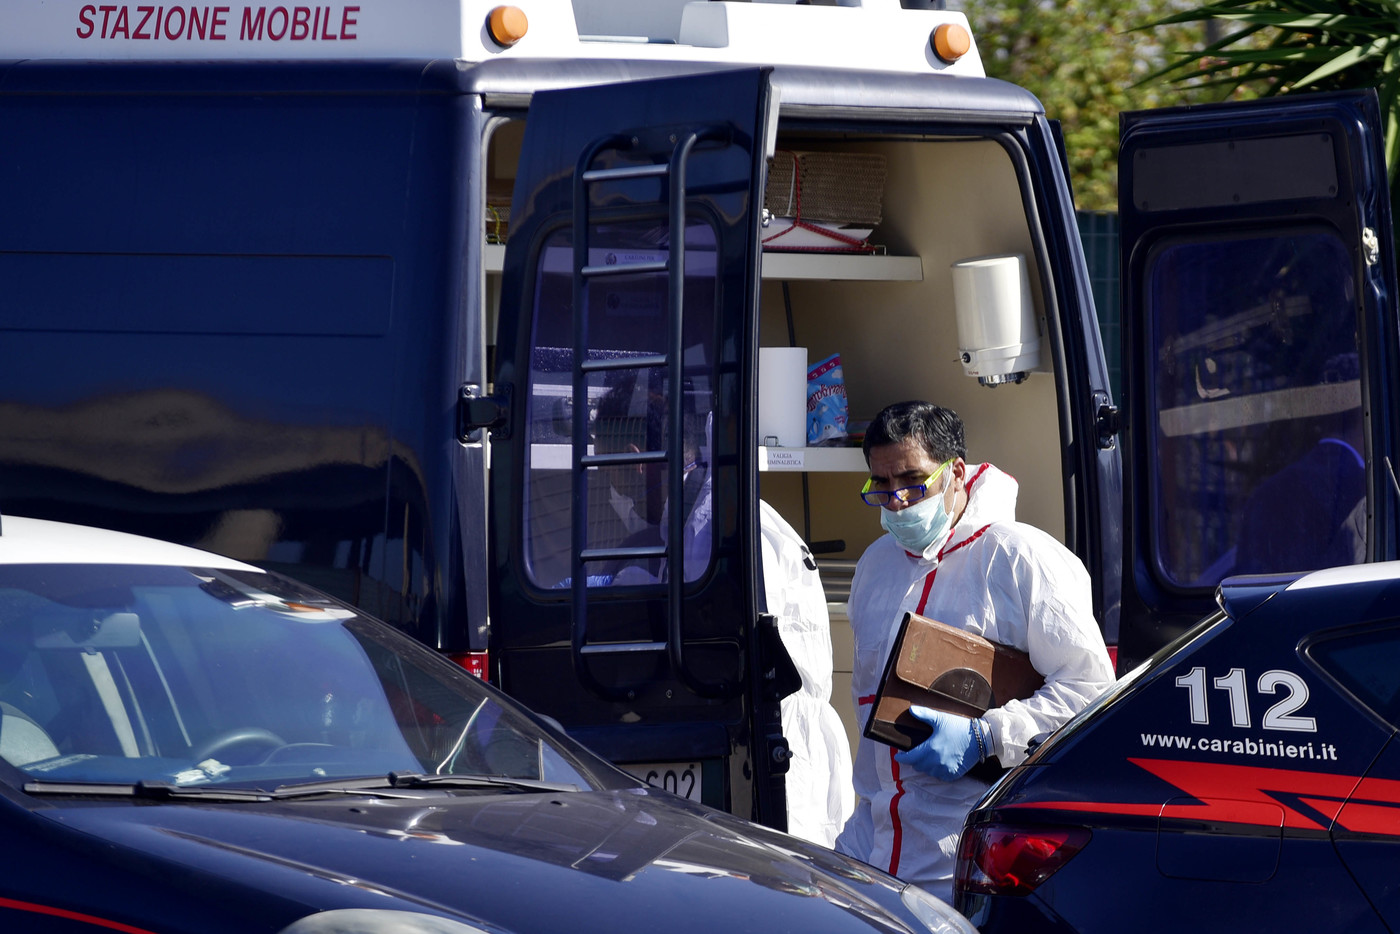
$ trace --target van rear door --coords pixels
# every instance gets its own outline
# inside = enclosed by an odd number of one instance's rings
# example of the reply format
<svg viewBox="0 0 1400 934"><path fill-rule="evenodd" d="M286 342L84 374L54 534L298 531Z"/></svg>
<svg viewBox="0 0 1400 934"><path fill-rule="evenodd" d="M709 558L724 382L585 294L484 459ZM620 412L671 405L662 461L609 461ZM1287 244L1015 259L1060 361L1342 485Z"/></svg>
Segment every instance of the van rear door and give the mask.
<svg viewBox="0 0 1400 934"><path fill-rule="evenodd" d="M1124 354L1128 439L1125 449L1125 552L1120 657L1127 666L1139 661L1210 609L1217 584L1228 575L1301 570L1394 557L1395 489L1390 448L1396 414L1386 388L1394 384L1396 278L1379 106L1374 92L1364 91L1121 115L1120 196Z"/></svg>
<svg viewBox="0 0 1400 934"><path fill-rule="evenodd" d="M532 97L517 175L504 266L495 394L510 400L508 424L491 439L491 649L495 679L514 697L562 722L572 735L629 769L711 805L782 827L782 752L776 693L765 679L764 630L754 624L754 544L743 530L757 528L754 452L734 426L747 425L746 401L753 393L758 220L768 123L768 74L758 69L535 93Z"/></svg>

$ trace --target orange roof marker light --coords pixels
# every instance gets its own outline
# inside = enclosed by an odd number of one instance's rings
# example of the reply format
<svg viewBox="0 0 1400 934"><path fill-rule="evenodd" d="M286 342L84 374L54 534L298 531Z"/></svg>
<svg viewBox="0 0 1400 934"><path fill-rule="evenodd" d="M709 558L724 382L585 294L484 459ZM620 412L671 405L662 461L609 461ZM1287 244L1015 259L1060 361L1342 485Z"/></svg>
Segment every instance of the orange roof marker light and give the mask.
<svg viewBox="0 0 1400 934"><path fill-rule="evenodd" d="M487 30L493 40L503 47L511 47L526 35L528 28L528 20L523 10L514 6L503 5L493 8L487 17Z"/></svg>
<svg viewBox="0 0 1400 934"><path fill-rule="evenodd" d="M937 58L951 65L966 54L971 49L971 36L966 28L956 23L943 23L934 29L930 41Z"/></svg>

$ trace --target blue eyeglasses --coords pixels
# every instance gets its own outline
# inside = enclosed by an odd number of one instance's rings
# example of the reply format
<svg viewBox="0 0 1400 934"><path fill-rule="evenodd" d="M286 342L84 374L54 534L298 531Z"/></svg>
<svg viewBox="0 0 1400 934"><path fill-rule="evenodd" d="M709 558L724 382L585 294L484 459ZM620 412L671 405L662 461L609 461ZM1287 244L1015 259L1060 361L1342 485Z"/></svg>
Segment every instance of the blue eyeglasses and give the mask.
<svg viewBox="0 0 1400 934"><path fill-rule="evenodd" d="M892 491L882 490L871 490L874 478L868 479L861 491L861 498L868 505L878 507L886 506L896 499L906 505L918 502L927 494L927 490L952 461L951 458L942 464L920 484L903 487Z"/></svg>

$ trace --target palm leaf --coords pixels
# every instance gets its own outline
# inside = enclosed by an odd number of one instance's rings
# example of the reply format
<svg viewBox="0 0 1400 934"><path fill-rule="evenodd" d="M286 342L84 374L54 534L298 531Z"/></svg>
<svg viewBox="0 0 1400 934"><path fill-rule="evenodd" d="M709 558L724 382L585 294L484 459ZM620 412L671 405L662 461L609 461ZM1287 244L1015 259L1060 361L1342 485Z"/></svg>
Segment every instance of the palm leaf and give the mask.
<svg viewBox="0 0 1400 934"><path fill-rule="evenodd" d="M1329 77L1366 60L1383 56L1392 41L1379 39L1363 47L1355 47L1346 50L1335 56L1328 62L1297 81L1296 85L1303 87L1313 86Z"/></svg>
<svg viewBox="0 0 1400 934"><path fill-rule="evenodd" d="M1223 12L1209 18L1268 26L1302 32L1327 31L1337 33L1357 33L1370 36L1391 33L1396 27L1396 20L1378 17L1364 17L1318 13L1299 15L1288 13L1254 12Z"/></svg>
<svg viewBox="0 0 1400 934"><path fill-rule="evenodd" d="M1169 55L1169 64L1150 73L1135 83L1136 86L1146 85L1166 78L1189 67L1194 63L1223 57L1230 45L1243 41L1257 33L1262 27L1250 26L1225 36L1216 42L1199 51L1175 53ZM1180 81L1186 80L1191 76L1183 75L1174 79Z"/></svg>

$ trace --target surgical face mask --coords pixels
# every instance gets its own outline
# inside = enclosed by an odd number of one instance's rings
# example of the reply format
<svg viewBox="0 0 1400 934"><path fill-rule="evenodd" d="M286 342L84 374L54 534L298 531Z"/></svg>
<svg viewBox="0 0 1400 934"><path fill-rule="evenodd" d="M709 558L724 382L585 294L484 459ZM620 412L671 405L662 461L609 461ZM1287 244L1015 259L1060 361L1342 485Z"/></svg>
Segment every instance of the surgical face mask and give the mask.
<svg viewBox="0 0 1400 934"><path fill-rule="evenodd" d="M945 506L944 499L947 491L946 487L937 494L928 495L918 502L897 511L880 508L880 521L883 528L894 536L897 542L907 551L920 556L929 546L943 537L950 529L953 517Z"/></svg>

